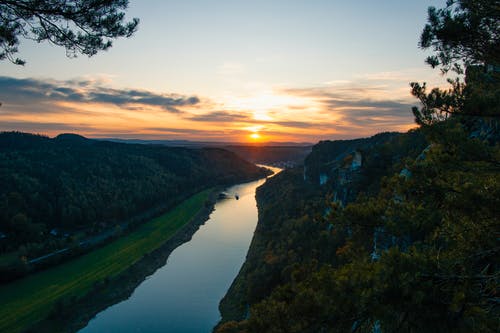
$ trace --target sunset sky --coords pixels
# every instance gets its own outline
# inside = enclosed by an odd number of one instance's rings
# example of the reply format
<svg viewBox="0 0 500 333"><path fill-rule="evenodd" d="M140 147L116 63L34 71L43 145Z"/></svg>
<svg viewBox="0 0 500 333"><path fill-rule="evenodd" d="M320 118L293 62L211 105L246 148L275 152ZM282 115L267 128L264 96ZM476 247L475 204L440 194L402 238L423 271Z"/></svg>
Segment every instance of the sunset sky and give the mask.
<svg viewBox="0 0 500 333"><path fill-rule="evenodd" d="M25 66L17 66L5 61L0 63L0 131L15 130L53 135L72 132L92 137L254 142L275 141L314 142L319 140L361 137L384 131L403 131L412 127L411 106L418 103L409 93L409 81L427 82L431 85L443 85L446 80L423 63L427 53L418 48L418 40L427 17L427 6L443 7L445 0L356 0L258 0L252 1L222 0L131 0L127 16L141 19L139 29L132 38L116 40L112 48L91 58L80 56L75 59L67 59L63 48L26 41L22 42L19 56L28 62Z"/></svg>

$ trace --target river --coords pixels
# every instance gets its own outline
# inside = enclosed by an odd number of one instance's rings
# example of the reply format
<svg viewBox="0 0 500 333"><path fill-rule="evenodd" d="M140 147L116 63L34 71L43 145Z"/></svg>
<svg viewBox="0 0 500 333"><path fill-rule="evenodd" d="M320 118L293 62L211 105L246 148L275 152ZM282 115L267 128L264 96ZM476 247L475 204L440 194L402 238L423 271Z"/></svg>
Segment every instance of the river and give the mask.
<svg viewBox="0 0 500 333"><path fill-rule="evenodd" d="M158 332L193 333L210 332L220 319L218 304L227 291L242 265L249 247L258 219L255 197L255 189L264 183L264 179L262 180L232 186L225 191L229 196L217 202L214 210L207 221L194 235L192 240L176 248L169 257L166 264L137 287L128 300L116 304L97 314L80 333L131 332L143 332L154 333ZM272 168L276 173L280 169Z"/></svg>

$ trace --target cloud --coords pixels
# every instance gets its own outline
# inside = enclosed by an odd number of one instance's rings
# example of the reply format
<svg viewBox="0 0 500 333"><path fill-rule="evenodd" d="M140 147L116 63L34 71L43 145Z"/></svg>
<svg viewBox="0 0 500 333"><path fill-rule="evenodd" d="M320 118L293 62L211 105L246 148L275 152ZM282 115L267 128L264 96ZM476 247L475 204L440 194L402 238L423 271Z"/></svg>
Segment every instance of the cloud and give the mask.
<svg viewBox="0 0 500 333"><path fill-rule="evenodd" d="M368 96L379 95L384 92L385 88L383 85L364 86L352 83L328 88L322 87L313 87L297 88L283 89L284 93L299 97L308 98L312 98L320 100L326 99L329 100L340 100L338 101L357 99L362 99Z"/></svg>
<svg viewBox="0 0 500 333"><path fill-rule="evenodd" d="M317 113L323 115L326 119L322 124L324 129L327 122L329 127L342 137L351 137L351 133L355 132L354 137L374 134L381 131L395 131L407 129L413 122L413 117L410 110L412 105L417 104L411 102L410 98L406 99L402 98L386 98L384 85L364 86L353 85L336 87L316 87L296 89L287 89L285 92L292 95L307 99L316 106Z"/></svg>
<svg viewBox="0 0 500 333"><path fill-rule="evenodd" d="M248 97L218 100L214 97L199 98L195 96L172 94L162 94L144 90L110 88L104 81L87 79L59 81L34 79L20 79L0 76L0 101L3 105L0 109L0 129L9 130L13 129L50 134L58 132L76 132L92 137L112 136L117 137L161 138L207 140L242 140L255 128L262 136L272 140L303 141L316 141L320 139L336 139L368 136L381 131L400 131L408 129L414 123L410 107L416 103L409 94L397 94L383 82L368 80L364 83L337 81L328 86L293 88L276 88L264 93L255 92Z"/></svg>
<svg viewBox="0 0 500 333"><path fill-rule="evenodd" d="M256 119L249 113L243 113L239 111L215 111L206 113L187 117L186 119L198 122L220 123L245 123L263 125L275 125L283 127L300 129L315 128L321 127L321 125L312 121L270 120L260 120Z"/></svg>
<svg viewBox="0 0 500 333"><path fill-rule="evenodd" d="M201 122L216 122L220 123L241 122L245 122L252 121L251 115L244 113L240 112L218 111L213 111L206 113L197 115L189 116L187 119L194 121Z"/></svg>
<svg viewBox="0 0 500 333"><path fill-rule="evenodd" d="M43 132L43 133L56 131L60 132L64 131L73 132L79 132L91 130L95 128L87 125L79 124L73 124L63 123L49 122L45 123L24 121L0 121L0 131L19 131L36 133Z"/></svg>
<svg viewBox="0 0 500 333"><path fill-rule="evenodd" d="M295 129L316 129L316 130L328 127L328 124L324 123L320 123L316 121L283 121L278 120L274 121L253 121L253 123L269 125L276 125L280 127L283 127Z"/></svg>
<svg viewBox="0 0 500 333"><path fill-rule="evenodd" d="M203 129L181 128L159 127L150 127L142 129L147 132L148 132L147 137L152 138L156 137L159 138L180 139L184 139L188 138L192 140L203 141L232 141L236 138L244 136L248 134L247 131L240 129L219 127L214 129ZM126 137L130 135L125 135Z"/></svg>
<svg viewBox="0 0 500 333"><path fill-rule="evenodd" d="M0 76L0 100L11 105L14 104L33 104L41 102L54 102L65 101L85 103L95 103L110 104L126 108L132 105L140 105L154 107L159 107L171 113L180 113L179 107L193 106L201 102L197 96L185 96L173 94L159 94L147 91L139 90L113 89L100 86L98 82L69 80L67 81L58 81L48 80L44 81L36 79L20 79Z"/></svg>

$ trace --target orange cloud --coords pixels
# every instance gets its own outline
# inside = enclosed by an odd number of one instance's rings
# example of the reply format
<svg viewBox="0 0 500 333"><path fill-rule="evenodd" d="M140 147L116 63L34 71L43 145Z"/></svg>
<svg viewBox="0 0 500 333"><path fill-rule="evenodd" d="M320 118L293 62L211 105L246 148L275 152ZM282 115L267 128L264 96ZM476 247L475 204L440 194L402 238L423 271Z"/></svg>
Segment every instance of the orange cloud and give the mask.
<svg viewBox="0 0 500 333"><path fill-rule="evenodd" d="M92 137L105 137L183 139L203 141L286 141L315 142L319 140L349 138L367 136L383 131L405 130L413 126L410 98L387 98L387 92L381 84L348 85L344 82L331 86L291 89L279 89L263 93L218 101L214 99L174 94L161 94L140 90L103 88L100 81L48 81L0 77L0 99L5 103L0 109L0 130L22 130L52 135L72 131Z"/></svg>

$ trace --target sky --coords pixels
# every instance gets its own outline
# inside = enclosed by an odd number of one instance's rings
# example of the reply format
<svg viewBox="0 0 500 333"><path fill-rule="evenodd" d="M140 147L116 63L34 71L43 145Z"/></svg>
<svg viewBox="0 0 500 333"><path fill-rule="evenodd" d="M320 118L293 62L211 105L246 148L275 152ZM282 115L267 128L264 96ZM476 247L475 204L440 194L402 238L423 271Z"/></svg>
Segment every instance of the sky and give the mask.
<svg viewBox="0 0 500 333"><path fill-rule="evenodd" d="M18 56L27 61L26 66L17 66L5 61L0 63L0 131L16 130L53 136L70 132L97 138L153 139L240 142L307 142L364 137L383 131L405 131L415 126L410 108L419 103L410 94L409 82L426 82L431 86L444 86L445 78L425 64L424 60L429 53L418 48L418 39L426 22L428 6L443 7L446 0L299 0L176 0L130 0L127 18L140 18L139 30L131 38L115 40L111 49L91 57L66 58L64 48L22 40Z"/></svg>

